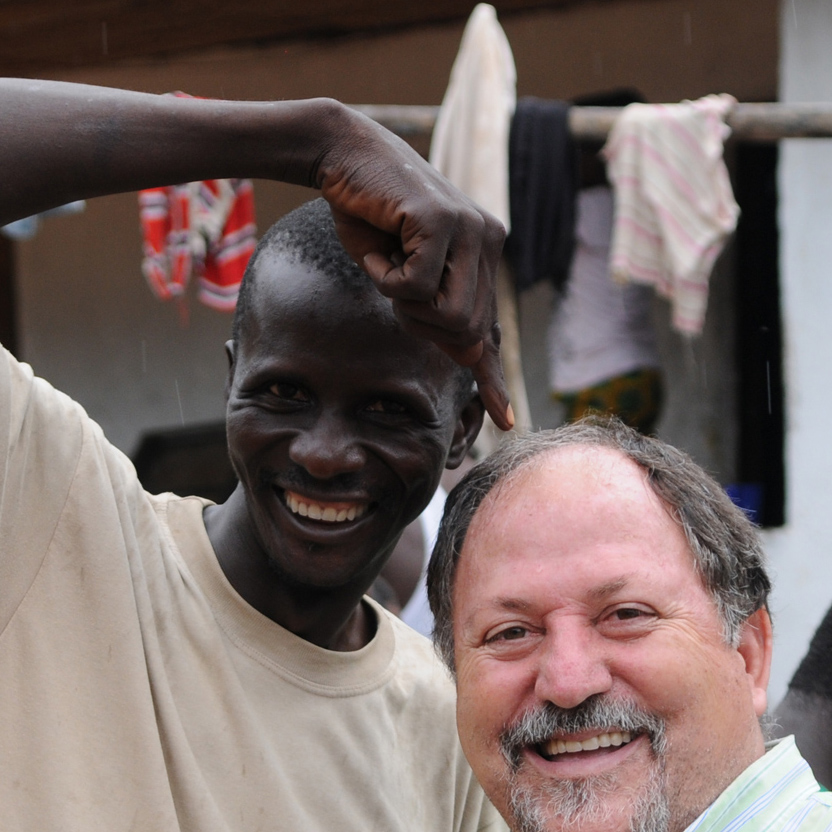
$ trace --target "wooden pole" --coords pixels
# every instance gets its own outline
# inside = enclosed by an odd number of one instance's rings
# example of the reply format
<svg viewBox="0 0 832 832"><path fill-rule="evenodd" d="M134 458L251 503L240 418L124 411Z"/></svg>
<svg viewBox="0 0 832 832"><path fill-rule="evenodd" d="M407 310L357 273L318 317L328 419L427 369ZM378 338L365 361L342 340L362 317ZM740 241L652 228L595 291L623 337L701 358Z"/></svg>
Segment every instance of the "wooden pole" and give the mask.
<svg viewBox="0 0 832 832"><path fill-rule="evenodd" d="M832 137L832 102L787 104L775 103L739 103L726 119L735 140L769 142L789 138L815 138ZM439 108L435 106L380 105L355 105L357 109L406 139L427 138L432 132ZM592 107L573 107L569 114L569 126L574 137L579 140L605 140L622 108Z"/></svg>

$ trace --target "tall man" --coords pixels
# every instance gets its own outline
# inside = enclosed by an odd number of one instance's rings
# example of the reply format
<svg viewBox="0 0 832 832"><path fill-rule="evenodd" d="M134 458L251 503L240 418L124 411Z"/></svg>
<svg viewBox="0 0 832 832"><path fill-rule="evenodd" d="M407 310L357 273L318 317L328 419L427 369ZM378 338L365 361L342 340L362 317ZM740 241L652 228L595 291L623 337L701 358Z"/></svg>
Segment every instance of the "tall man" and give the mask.
<svg viewBox="0 0 832 832"><path fill-rule="evenodd" d="M822 830L832 824L832 796L822 793L790 737L767 751L759 721L765 712L772 630L766 606L770 586L755 529L715 482L681 452L616 423L590 422L528 437L504 447L470 473L451 494L430 569L429 586L439 648L457 677L459 733L467 756L485 789L516 832L665 832L734 830Z"/></svg>
<svg viewBox="0 0 832 832"><path fill-rule="evenodd" d="M434 662L429 645L362 597L405 527L427 503L444 466L459 464L478 428L483 413L469 374L444 353L471 364L498 419L508 422L498 360L492 288L501 231L394 138L331 102L260 105L194 102L64 85L1 83L0 155L7 163L0 205L19 202L25 212L65 199L192 178L267 174L320 183L337 219L323 202L303 210L266 235L251 262L228 350L228 439L240 486L225 505L142 492L132 467L78 406L0 350L0 828L12 830L199 830L487 830L501 826L462 757L453 733L453 687ZM394 300L392 305L346 254L336 235L336 225L344 242ZM406 328L434 336L443 349L406 332Z"/></svg>

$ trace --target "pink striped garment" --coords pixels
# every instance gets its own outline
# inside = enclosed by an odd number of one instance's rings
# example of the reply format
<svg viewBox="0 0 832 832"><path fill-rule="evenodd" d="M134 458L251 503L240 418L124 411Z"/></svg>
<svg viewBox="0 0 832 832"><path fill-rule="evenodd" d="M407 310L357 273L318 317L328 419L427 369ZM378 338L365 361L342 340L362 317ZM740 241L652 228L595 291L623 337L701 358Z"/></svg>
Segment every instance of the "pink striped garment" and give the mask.
<svg viewBox="0 0 832 832"><path fill-rule="evenodd" d="M723 119L736 103L735 97L724 94L670 105L634 104L626 107L615 124L603 152L608 164L608 176L615 189L615 216L610 261L612 275L616 280L649 283L671 301L673 326L683 333L699 334L703 327L707 305L708 281L715 261L735 227L739 214L723 157L723 144L730 131Z"/></svg>

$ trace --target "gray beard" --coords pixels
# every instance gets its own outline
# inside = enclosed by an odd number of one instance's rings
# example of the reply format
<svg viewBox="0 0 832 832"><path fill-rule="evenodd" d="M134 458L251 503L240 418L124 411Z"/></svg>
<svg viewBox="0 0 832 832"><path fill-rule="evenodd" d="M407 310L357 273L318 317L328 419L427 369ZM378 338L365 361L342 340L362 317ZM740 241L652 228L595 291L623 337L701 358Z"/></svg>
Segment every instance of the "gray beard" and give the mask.
<svg viewBox="0 0 832 832"><path fill-rule="evenodd" d="M554 780L533 783L523 782L521 776L525 765L522 755L523 748L545 742L555 734L572 733L589 730L628 730L632 733L648 733L655 758L649 779L632 798L629 832L668 832L670 815L666 784L664 760L666 741L663 721L627 702L609 701L596 696L589 699L576 708L565 710L550 704L540 710L529 712L502 734L501 749L510 769L507 784L513 832L551 832L555 829L567 831L589 824L601 827L609 822L610 809L607 799L618 787L616 774L606 774L594 778Z"/></svg>

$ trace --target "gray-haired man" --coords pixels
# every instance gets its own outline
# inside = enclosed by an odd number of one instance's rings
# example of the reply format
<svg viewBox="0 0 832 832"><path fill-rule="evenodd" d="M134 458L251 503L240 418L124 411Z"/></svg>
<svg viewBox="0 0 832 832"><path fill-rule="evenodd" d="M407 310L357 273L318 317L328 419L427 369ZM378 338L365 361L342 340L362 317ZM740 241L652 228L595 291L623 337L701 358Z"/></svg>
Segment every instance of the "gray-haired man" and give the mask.
<svg viewBox="0 0 832 832"><path fill-rule="evenodd" d="M790 739L767 751L759 719L764 714L771 652L771 625L766 605L770 587L755 529L710 477L681 452L613 422L591 421L519 439L470 472L450 497L429 576L438 645L457 677L459 730L464 750L484 788L516 832L552 830L670 832L736 829L826 829L832 820L832 801L818 786Z"/></svg>

